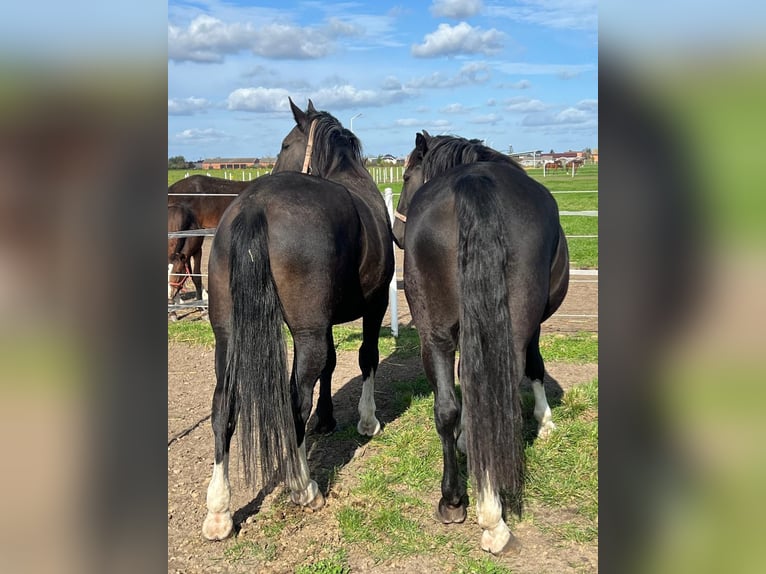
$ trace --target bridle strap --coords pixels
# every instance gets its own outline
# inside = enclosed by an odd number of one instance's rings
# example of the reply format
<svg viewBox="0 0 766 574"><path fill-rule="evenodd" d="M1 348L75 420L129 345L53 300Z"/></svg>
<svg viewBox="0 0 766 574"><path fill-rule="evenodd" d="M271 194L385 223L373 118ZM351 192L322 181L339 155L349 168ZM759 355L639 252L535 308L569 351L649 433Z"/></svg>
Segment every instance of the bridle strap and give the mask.
<svg viewBox="0 0 766 574"><path fill-rule="evenodd" d="M191 271L190 267L187 262L184 269L185 273L180 277L182 277L179 281L173 282L168 283L173 287L177 287L179 292L187 280L191 275ZM180 275L179 273L175 276Z"/></svg>
<svg viewBox="0 0 766 574"><path fill-rule="evenodd" d="M407 219L407 216L402 214L397 210L394 213L395 218L396 218L406 223Z"/></svg>
<svg viewBox="0 0 766 574"><path fill-rule="evenodd" d="M315 129L318 119L314 119L311 124L308 136L308 140L306 150L302 172L302 173L310 174L310 166L313 144Z"/></svg>

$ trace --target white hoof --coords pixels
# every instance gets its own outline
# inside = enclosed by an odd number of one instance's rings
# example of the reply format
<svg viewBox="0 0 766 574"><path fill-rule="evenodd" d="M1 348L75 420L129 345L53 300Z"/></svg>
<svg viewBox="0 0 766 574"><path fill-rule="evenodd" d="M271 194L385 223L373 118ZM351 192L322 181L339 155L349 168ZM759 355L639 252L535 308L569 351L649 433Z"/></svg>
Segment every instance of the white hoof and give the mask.
<svg viewBox="0 0 766 574"><path fill-rule="evenodd" d="M209 511L204 521L202 529L203 536L208 540L214 541L217 540L222 540L230 536L233 530L233 523L232 516L230 511L215 513Z"/></svg>
<svg viewBox="0 0 766 574"><path fill-rule="evenodd" d="M380 431L380 424L376 417L369 421L364 421L360 420L357 426L358 434L371 437L377 435Z"/></svg>
<svg viewBox="0 0 766 574"><path fill-rule="evenodd" d="M539 439L546 439L552 435L556 428L555 424L549 420L540 425L537 435Z"/></svg>

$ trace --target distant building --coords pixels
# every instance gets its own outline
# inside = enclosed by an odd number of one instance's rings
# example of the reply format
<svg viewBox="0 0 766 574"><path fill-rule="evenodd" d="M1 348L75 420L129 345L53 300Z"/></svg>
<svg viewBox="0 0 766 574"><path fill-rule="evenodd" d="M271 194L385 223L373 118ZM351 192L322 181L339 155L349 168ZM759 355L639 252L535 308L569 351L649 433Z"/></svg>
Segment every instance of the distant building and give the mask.
<svg viewBox="0 0 766 574"><path fill-rule="evenodd" d="M395 165L400 161L394 156L390 154L387 154L380 157L380 163L384 164Z"/></svg>
<svg viewBox="0 0 766 574"><path fill-rule="evenodd" d="M204 159L202 162L202 169L244 169L257 167L261 164L259 158L225 158L215 157L217 158Z"/></svg>

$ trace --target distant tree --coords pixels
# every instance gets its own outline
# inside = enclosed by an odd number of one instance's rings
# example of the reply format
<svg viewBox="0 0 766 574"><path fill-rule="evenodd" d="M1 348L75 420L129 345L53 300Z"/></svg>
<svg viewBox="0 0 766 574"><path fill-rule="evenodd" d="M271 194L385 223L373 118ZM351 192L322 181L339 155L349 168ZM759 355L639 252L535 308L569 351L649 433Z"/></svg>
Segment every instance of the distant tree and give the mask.
<svg viewBox="0 0 766 574"><path fill-rule="evenodd" d="M186 161L184 156L175 156L168 159L168 169L185 169L190 165Z"/></svg>
<svg viewBox="0 0 766 574"><path fill-rule="evenodd" d="M550 152L550 154L554 154L555 153L553 149L551 149Z"/></svg>
<svg viewBox="0 0 766 574"><path fill-rule="evenodd" d="M583 152L586 159L592 159L592 149L588 147L587 147L585 148L584 148Z"/></svg>
<svg viewBox="0 0 766 574"><path fill-rule="evenodd" d="M509 155L513 155L514 152L513 145L509 145L508 154Z"/></svg>

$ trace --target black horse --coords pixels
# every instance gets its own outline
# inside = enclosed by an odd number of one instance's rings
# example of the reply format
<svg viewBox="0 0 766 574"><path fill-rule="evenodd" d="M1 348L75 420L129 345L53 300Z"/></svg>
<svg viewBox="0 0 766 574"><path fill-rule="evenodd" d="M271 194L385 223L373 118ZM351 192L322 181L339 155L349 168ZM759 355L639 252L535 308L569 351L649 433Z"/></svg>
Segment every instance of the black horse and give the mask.
<svg viewBox="0 0 766 574"><path fill-rule="evenodd" d="M249 483L255 468L263 488L285 477L293 502L318 510L325 502L309 472L304 439L316 380L320 379L320 396L317 407L318 431L334 429L330 382L336 359L331 325L363 317L363 341L358 355L363 381L358 432L371 437L381 429L375 416L374 377L379 362L378 335L388 303L388 286L395 270L390 222L382 195L364 166L359 140L329 113L316 110L310 100L306 113L289 100L296 125L285 138L272 175L259 178L238 196L220 220L209 259L209 314L216 341L215 360L217 383L213 399L212 422L215 440L215 464L207 496L208 513L202 528L207 539L222 539L233 531L228 472L229 445L235 426L239 423L245 476ZM292 376L287 375L283 323L287 324L295 343Z"/></svg>
<svg viewBox="0 0 766 574"><path fill-rule="evenodd" d="M559 222L557 205L547 189L526 175L518 163L476 141L450 136L432 137L425 132L416 135L416 146L408 158L403 187L393 231L397 244L404 249L404 287L412 316L419 333L425 373L433 389L435 422L443 447L442 495L436 517L444 523L461 522L466 518L466 488L457 471L456 446L465 452L476 491L478 521L483 530L481 548L495 554L518 550L519 545L504 521L503 504L521 516L525 461L519 386L525 373L531 379L535 400L534 414L539 423L538 436L546 436L554 427L542 384L545 367L538 347L541 323L558 309L568 289L569 263L567 243ZM456 398L454 375L455 352L458 348L462 406Z"/></svg>

